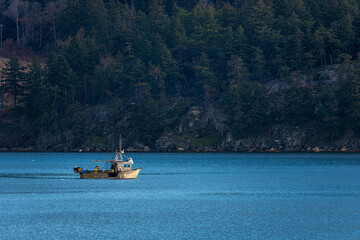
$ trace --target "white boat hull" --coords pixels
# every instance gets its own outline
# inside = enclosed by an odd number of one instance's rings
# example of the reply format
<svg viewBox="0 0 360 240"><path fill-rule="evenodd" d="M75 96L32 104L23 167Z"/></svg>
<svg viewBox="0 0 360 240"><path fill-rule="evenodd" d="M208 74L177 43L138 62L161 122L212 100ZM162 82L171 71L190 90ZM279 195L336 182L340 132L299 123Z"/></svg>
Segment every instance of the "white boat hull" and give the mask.
<svg viewBox="0 0 360 240"><path fill-rule="evenodd" d="M137 168L139 169L135 169L119 172L116 176L112 176L111 173L99 172L92 172L80 173L80 178L83 179L136 179L139 173L142 168Z"/></svg>

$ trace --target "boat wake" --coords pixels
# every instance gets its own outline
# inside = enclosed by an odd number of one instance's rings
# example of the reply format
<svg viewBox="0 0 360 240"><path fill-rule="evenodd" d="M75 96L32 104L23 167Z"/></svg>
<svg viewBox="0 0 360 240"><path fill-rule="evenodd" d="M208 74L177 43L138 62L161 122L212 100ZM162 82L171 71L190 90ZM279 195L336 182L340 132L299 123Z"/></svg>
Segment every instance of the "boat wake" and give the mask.
<svg viewBox="0 0 360 240"><path fill-rule="evenodd" d="M225 174L222 172L202 172L204 173L198 172L165 172L167 173L163 172L165 173L142 173L142 175L147 175L151 176L160 175L165 175L163 176L168 175L205 175L209 174L212 175L221 174Z"/></svg>
<svg viewBox="0 0 360 240"><path fill-rule="evenodd" d="M142 175L151 175L149 176L154 175L193 175L196 173L142 173Z"/></svg>
<svg viewBox="0 0 360 240"><path fill-rule="evenodd" d="M76 177L74 174L62 173L58 174L60 173L0 173L0 178L17 178L36 179L76 179Z"/></svg>

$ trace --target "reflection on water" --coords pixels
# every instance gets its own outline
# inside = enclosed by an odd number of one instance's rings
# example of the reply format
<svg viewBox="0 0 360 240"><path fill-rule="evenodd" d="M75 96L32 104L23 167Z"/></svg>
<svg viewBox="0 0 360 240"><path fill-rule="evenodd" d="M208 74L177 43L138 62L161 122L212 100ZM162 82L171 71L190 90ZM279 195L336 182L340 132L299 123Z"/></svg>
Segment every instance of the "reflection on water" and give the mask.
<svg viewBox="0 0 360 240"><path fill-rule="evenodd" d="M130 154L134 159L136 167L143 167L137 180L116 180L98 179L82 180L72 171L75 165L90 169L95 168L96 164L90 161L96 159L109 159L112 153L0 153L0 239L209 239L360 239L360 154L148 154L144 153Z"/></svg>

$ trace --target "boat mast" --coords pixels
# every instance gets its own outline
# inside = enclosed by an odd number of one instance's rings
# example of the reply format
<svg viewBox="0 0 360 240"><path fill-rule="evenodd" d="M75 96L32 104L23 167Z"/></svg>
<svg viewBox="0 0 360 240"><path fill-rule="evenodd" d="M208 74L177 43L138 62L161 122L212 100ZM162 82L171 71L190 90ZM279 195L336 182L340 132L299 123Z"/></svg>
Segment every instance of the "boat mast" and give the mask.
<svg viewBox="0 0 360 240"><path fill-rule="evenodd" d="M123 160L123 158L122 153L123 155L122 148L122 137L120 133L119 144L119 148L120 158L122 162Z"/></svg>

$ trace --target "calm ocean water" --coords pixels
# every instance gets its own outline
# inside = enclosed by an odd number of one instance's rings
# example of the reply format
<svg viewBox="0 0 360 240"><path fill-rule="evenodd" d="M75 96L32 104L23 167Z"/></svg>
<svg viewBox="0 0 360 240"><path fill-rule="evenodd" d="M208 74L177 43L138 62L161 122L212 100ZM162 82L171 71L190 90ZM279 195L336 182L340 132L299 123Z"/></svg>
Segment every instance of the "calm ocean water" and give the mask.
<svg viewBox="0 0 360 240"><path fill-rule="evenodd" d="M71 171L75 164L93 169L96 164L89 161L96 159L110 159L112 153L0 153L0 239L202 239L360 239L360 154L147 154L141 153L127 154L134 159L135 167L143 167L137 180L82 180Z"/></svg>

